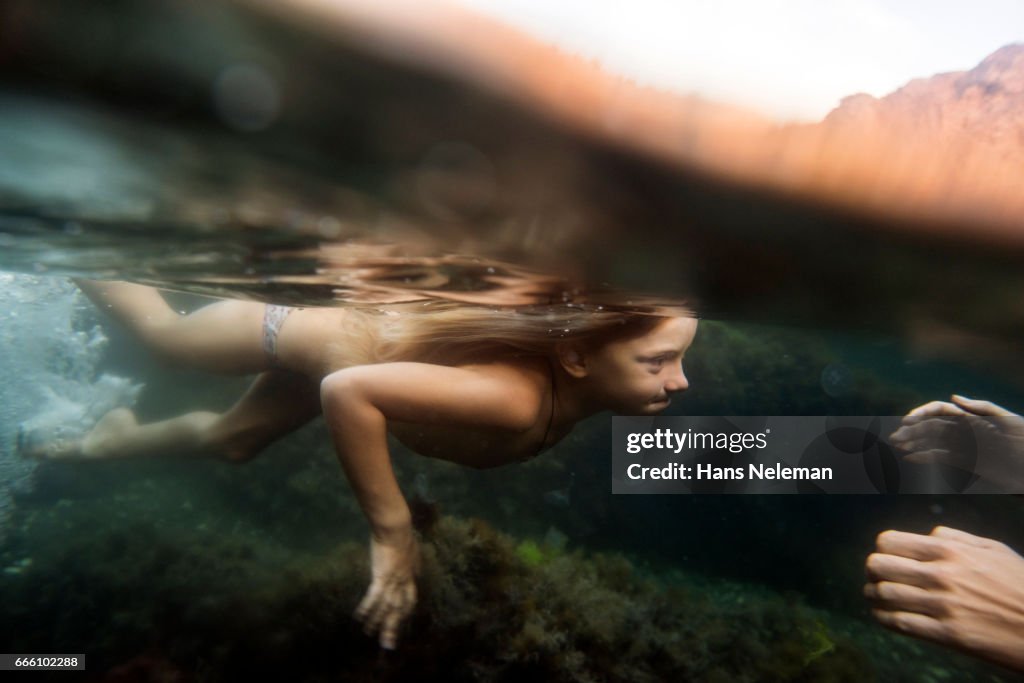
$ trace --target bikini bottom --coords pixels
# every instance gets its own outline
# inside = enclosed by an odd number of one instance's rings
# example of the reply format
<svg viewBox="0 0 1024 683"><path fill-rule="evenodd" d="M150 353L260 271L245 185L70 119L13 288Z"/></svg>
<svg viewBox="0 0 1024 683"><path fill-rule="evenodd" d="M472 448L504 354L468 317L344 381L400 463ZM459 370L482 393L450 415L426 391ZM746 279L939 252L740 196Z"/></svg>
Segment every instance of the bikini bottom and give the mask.
<svg viewBox="0 0 1024 683"><path fill-rule="evenodd" d="M262 345L264 351L273 364L278 364L277 349L277 341L280 330L286 318L296 309L292 307L270 304L266 304L263 322L263 334Z"/></svg>

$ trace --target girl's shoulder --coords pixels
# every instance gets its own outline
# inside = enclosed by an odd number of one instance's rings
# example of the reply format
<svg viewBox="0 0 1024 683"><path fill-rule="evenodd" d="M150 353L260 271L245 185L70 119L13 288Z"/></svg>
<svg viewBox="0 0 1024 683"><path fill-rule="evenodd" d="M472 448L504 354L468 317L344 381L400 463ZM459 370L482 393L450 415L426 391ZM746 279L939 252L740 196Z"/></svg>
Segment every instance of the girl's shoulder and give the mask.
<svg viewBox="0 0 1024 683"><path fill-rule="evenodd" d="M502 373L528 379L540 376L546 379L550 376L550 363L545 357L533 355L519 355L511 353L503 354L497 353L465 358L451 366L469 369L475 369L485 372Z"/></svg>
<svg viewBox="0 0 1024 683"><path fill-rule="evenodd" d="M528 355L518 356L509 354L468 360L452 366L472 370L484 375L502 381L508 389L511 401L517 393L520 401L528 395L532 397L541 397L547 393L554 376L550 362L545 357Z"/></svg>

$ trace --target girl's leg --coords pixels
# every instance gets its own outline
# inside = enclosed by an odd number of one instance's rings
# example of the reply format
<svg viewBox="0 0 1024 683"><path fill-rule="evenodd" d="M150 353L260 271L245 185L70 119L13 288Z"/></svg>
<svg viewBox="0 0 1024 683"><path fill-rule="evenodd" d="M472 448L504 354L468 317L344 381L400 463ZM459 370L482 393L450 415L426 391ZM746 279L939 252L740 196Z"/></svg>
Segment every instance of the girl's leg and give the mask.
<svg viewBox="0 0 1024 683"><path fill-rule="evenodd" d="M224 374L249 374L269 369L270 363L262 347L264 303L227 300L206 306L188 315L182 315L172 309L155 288L123 282L75 280L80 290L102 310L107 312L133 332L147 347L174 362L212 372Z"/></svg>
<svg viewBox="0 0 1024 683"><path fill-rule="evenodd" d="M110 412L83 438L74 442L50 444L26 455L55 460L108 459L157 455L212 456L239 462L252 458L271 443L298 428L320 413L319 389L316 383L298 374L282 371L261 373L239 401L225 413L193 412L163 421L140 425L130 410L122 408Z"/></svg>

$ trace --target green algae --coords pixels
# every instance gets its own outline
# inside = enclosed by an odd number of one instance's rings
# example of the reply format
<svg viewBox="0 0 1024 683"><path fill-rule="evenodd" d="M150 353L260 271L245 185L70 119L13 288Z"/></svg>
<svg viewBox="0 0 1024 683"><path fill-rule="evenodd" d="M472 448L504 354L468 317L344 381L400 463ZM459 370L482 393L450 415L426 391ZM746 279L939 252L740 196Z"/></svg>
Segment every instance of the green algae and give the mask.
<svg viewBox="0 0 1024 683"><path fill-rule="evenodd" d="M799 634L816 629L814 618L777 600L752 599L743 605L722 605L678 582L665 583L641 575L628 559L616 554L555 551L531 540L516 540L478 520L443 517L424 541L419 604L402 635L399 650L382 658L375 641L365 636L350 614L366 588L369 567L365 542L343 542L317 554L291 551L271 541L232 534L214 525L203 532L141 520L99 524L104 509L98 500L92 514L81 508L71 520L71 542L38 553L29 571L0 586L10 617L0 633L12 647L26 648L56 639L90 652L90 671L107 672L150 667L147 676L196 673L201 663L203 680L231 680L271 676L314 679L402 681L434 677L454 681L507 681L529 676L556 681L740 681L871 680L864 659L851 644L839 641L830 656L802 665L814 648Z"/></svg>
<svg viewBox="0 0 1024 683"><path fill-rule="evenodd" d="M979 681L965 665L936 652L914 653L917 644L865 623L846 621L764 588L697 576L675 566L671 572L642 567L617 552L594 553L501 533L480 519L442 517L424 542L419 604L402 633L398 652L383 654L351 616L368 584L369 569L364 530L350 523L349 541L320 543L297 537L307 513L269 520L265 527L199 496L195 482L170 478L157 488L146 476L134 488L86 498L64 491L64 505L24 506L16 537L0 549L3 567L31 556L25 570L0 582L0 597L6 606L0 638L17 650L76 648L89 654L89 675L119 674L123 680L238 680L267 678L351 681L516 681L527 677L555 681L704 681L773 682L916 681L917 662L942 663L965 681ZM825 653L824 637L835 646ZM254 470L274 468L273 461Z"/></svg>
<svg viewBox="0 0 1024 683"><path fill-rule="evenodd" d="M548 543L539 544L535 541L531 539L525 539L515 546L515 553L518 559L527 566L531 568L538 568L550 562L561 554L561 549Z"/></svg>
<svg viewBox="0 0 1024 683"><path fill-rule="evenodd" d="M827 626L820 620L816 620L812 627L803 631L803 635L808 646L809 650L805 656L804 663L805 666L835 649L835 644L829 636Z"/></svg>

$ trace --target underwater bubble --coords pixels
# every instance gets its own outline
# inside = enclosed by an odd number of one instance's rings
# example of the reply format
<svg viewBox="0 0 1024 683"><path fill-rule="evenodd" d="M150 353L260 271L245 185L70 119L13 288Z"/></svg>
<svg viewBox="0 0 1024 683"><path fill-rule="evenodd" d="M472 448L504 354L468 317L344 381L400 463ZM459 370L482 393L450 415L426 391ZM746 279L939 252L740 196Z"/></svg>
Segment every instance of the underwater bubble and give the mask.
<svg viewBox="0 0 1024 683"><path fill-rule="evenodd" d="M852 373L846 366L837 362L828 364L822 371L820 381L822 388L827 395L836 398L849 394L853 388L853 378Z"/></svg>
<svg viewBox="0 0 1024 683"><path fill-rule="evenodd" d="M218 75L213 87L213 97L215 106L223 121L228 125L242 131L253 132L265 129L270 126L277 117L280 107L280 98L278 85L265 69L253 64L235 64L226 68Z"/></svg>
<svg viewBox="0 0 1024 683"><path fill-rule="evenodd" d="M0 328L11 338L31 342L6 345L7 353L0 363L0 408L4 417L0 422L0 540L5 536L15 494L31 492L35 485L36 459L12 457L18 448L31 445L39 439L56 439L81 433L110 409L133 402L142 385L132 385L128 380L104 374L97 378L97 369L107 340L98 326L88 333L71 327L80 296L74 286L62 278L39 278L27 275L0 277ZM29 566L22 561L20 568Z"/></svg>

